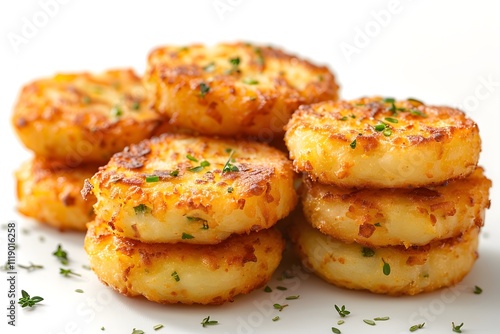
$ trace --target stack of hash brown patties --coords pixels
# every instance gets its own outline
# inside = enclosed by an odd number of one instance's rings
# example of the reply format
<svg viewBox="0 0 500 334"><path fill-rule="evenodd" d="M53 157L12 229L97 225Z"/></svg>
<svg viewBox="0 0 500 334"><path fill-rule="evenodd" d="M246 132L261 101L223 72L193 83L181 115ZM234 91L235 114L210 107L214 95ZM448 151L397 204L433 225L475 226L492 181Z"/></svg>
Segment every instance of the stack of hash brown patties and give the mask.
<svg viewBox="0 0 500 334"><path fill-rule="evenodd" d="M169 120L161 127L166 133L131 146L113 156L106 166L86 182L82 195L97 197L95 221L88 224L85 246L93 270L102 281L127 296L143 295L149 300L161 303L220 304L265 285L279 264L284 247L284 239L275 224L290 213L297 203L292 163L282 151L254 140L269 142L283 140L283 127L300 104L317 102L336 98L338 88L332 75L326 67L317 66L273 48L241 43L205 47L201 45L160 47L150 54L144 81L154 108Z"/></svg>
<svg viewBox="0 0 500 334"><path fill-rule="evenodd" d="M13 112L12 121L15 131L25 146L35 154L34 158L24 163L16 173L18 202L18 210L25 215L61 230L86 230L86 223L95 217L92 208L96 198L82 199L80 192L84 180L92 176L100 165L105 164L113 154L122 150L125 146L150 137L163 118L149 107L141 79L131 69L109 70L100 74L81 73L59 74L52 77L36 80L23 87Z"/></svg>
<svg viewBox="0 0 500 334"><path fill-rule="evenodd" d="M401 101L376 97L347 101L329 102L300 107L287 126L285 140L296 170L304 174L301 194L304 217L298 217L290 228L290 236L297 254L308 268L327 281L341 287L394 295L407 294L411 295L452 285L460 281L471 269L477 257L478 235L484 220L484 210L489 207L489 190L491 183L483 174L483 169L477 166L481 143L477 125L459 110L446 107L427 106L415 99Z"/></svg>

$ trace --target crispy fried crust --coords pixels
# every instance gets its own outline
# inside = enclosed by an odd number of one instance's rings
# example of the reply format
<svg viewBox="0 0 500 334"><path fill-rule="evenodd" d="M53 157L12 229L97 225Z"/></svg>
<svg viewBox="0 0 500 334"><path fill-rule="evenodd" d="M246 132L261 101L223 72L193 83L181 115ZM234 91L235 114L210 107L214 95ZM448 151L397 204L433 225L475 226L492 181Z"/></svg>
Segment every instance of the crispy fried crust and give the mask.
<svg viewBox="0 0 500 334"><path fill-rule="evenodd" d="M304 177L302 200L305 216L310 224L325 234L347 242L355 242L371 246L403 245L407 247L415 245L424 245L434 240L456 237L474 225L479 227L483 225L485 209L489 207L489 189L492 183L483 174L483 168L478 168L470 176L464 179L451 181L445 186L409 189L362 189L342 188L313 182Z"/></svg>
<svg viewBox="0 0 500 334"><path fill-rule="evenodd" d="M446 107L427 106L414 100L389 102L379 97L349 101L329 102L300 107L287 125L285 140L297 171L307 172L313 180L345 187L370 187L387 188L436 185L450 179L465 177L475 169L479 157L481 142L477 125L459 110Z"/></svg>
<svg viewBox="0 0 500 334"><path fill-rule="evenodd" d="M183 128L187 128L206 135L235 136L250 136L255 139L268 142L273 140L276 134L282 135L284 126L299 105L337 98L338 87L331 72L325 67L316 65L275 48L241 43L221 44L212 47L194 45L187 47L167 46L158 48L149 53L148 66L144 80L158 111L169 116L171 124Z"/></svg>
<svg viewBox="0 0 500 334"><path fill-rule="evenodd" d="M148 242L180 242L208 244L218 243L233 233L247 233L271 227L278 220L286 216L295 206L297 198L293 185L293 172L291 163L282 152L263 144L252 142L166 134L131 146L117 154L88 181L83 191L83 195L93 192L98 200L94 208L97 216L108 222L118 235ZM157 177L158 182L147 182L147 177ZM228 171L231 165L239 171Z"/></svg>
<svg viewBox="0 0 500 334"><path fill-rule="evenodd" d="M284 241L279 231L273 228L240 236L233 236L218 245L168 244L163 243L147 244L114 235L105 222L91 222L85 240L85 249L90 259L91 267L101 281L123 294L131 297L141 295L152 301L160 303L209 304L221 304L227 301L232 301L234 296L247 293L264 285L269 279L281 260Z"/></svg>
<svg viewBox="0 0 500 334"><path fill-rule="evenodd" d="M15 174L17 185L18 209L20 213L61 230L86 230L86 223L95 218L92 206L96 200L92 194L85 201L79 193L85 179L91 177L97 170L98 166L83 166L72 168L65 166L58 162L50 162L40 158L35 158L22 164Z"/></svg>
<svg viewBox="0 0 500 334"><path fill-rule="evenodd" d="M369 250L373 251L373 256L363 256L363 246L356 243L345 243L323 234L306 223L303 218L297 220L290 230L290 236L295 250L304 266L328 282L341 287L352 289L368 290L375 293L394 295L413 295L423 292L428 292L460 282L471 269L477 257L477 251L479 227L473 225L471 228L458 237L433 242L425 246L406 248L398 246L365 249L365 255L370 255ZM384 274L384 261L391 270L388 275Z"/></svg>
<svg viewBox="0 0 500 334"><path fill-rule="evenodd" d="M24 145L41 157L59 160L68 165L74 166L86 162L106 163L113 154L121 150L126 146L149 137L160 122L161 117L149 107L141 80L132 70L111 70L98 75L86 73L68 74L59 74L50 78L37 80L25 86L20 95L12 117L13 126Z"/></svg>

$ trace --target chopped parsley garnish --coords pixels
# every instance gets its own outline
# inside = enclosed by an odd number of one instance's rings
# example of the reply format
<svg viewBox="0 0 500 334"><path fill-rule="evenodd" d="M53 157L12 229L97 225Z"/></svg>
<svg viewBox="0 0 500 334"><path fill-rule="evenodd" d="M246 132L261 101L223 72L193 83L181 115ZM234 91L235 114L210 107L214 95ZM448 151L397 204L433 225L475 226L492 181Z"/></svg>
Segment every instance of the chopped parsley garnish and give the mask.
<svg viewBox="0 0 500 334"><path fill-rule="evenodd" d="M68 269L60 268L60 274L65 277L69 277L71 275L78 276L82 276L79 274L74 272L70 269Z"/></svg>
<svg viewBox="0 0 500 334"><path fill-rule="evenodd" d="M374 128L377 132L379 132L383 131L386 127L386 125L382 123L378 123L380 124L375 125Z"/></svg>
<svg viewBox="0 0 500 334"><path fill-rule="evenodd" d="M139 205L134 207L134 211L136 215L140 214L144 214L149 213L151 212L151 208L150 208L144 204L139 204Z"/></svg>
<svg viewBox="0 0 500 334"><path fill-rule="evenodd" d="M362 253L363 257L373 257L375 253L376 252L372 249L367 247L363 247L362 249Z"/></svg>
<svg viewBox="0 0 500 334"><path fill-rule="evenodd" d="M272 292L272 288L267 285L264 289L264 293L265 292L269 293Z"/></svg>
<svg viewBox="0 0 500 334"><path fill-rule="evenodd" d="M372 320L379 321L385 321L390 320L390 317L386 316L382 317L377 317Z"/></svg>
<svg viewBox="0 0 500 334"><path fill-rule="evenodd" d="M459 325L455 325L453 321L452 324L452 328L453 332L459 333L463 333L462 332L461 328L463 327L464 323L462 323Z"/></svg>
<svg viewBox="0 0 500 334"><path fill-rule="evenodd" d="M206 327L208 325L217 325L218 323L218 321L214 320L210 320L210 316L207 316L207 317L203 319L201 323L203 327Z"/></svg>
<svg viewBox="0 0 500 334"><path fill-rule="evenodd" d="M344 116L339 119L341 121L347 121L348 120L348 116Z"/></svg>
<svg viewBox="0 0 500 334"><path fill-rule="evenodd" d="M291 295L293 296L288 296L284 299L289 300L294 300L299 299L300 295Z"/></svg>
<svg viewBox="0 0 500 334"><path fill-rule="evenodd" d="M355 150L356 146L357 143L355 138L350 144L350 146L353 150L354 148Z"/></svg>
<svg viewBox="0 0 500 334"><path fill-rule="evenodd" d="M385 117L385 120L391 123L398 123L398 119L391 117Z"/></svg>
<svg viewBox="0 0 500 334"><path fill-rule="evenodd" d="M200 87L200 91L199 96L203 98L204 98L206 94L210 91L210 87L206 84L205 83L201 83L199 87Z"/></svg>
<svg viewBox="0 0 500 334"><path fill-rule="evenodd" d="M175 170L170 172L169 175L173 177L177 177L179 174L179 170L177 169Z"/></svg>
<svg viewBox="0 0 500 334"><path fill-rule="evenodd" d="M190 234L183 232L182 235L181 239L182 238L184 240L188 239L192 239L195 237Z"/></svg>
<svg viewBox="0 0 500 334"><path fill-rule="evenodd" d="M350 314L350 311L346 310L346 309L345 305L341 305L343 306L339 308L336 304L334 306L336 310L341 317L344 317Z"/></svg>
<svg viewBox="0 0 500 334"><path fill-rule="evenodd" d="M409 328L410 333L411 332L414 332L418 330L419 329L423 328L425 326L425 322L423 323L414 325Z"/></svg>
<svg viewBox="0 0 500 334"><path fill-rule="evenodd" d="M81 289L75 289L75 292L79 293L83 293L85 292Z"/></svg>
<svg viewBox="0 0 500 334"><path fill-rule="evenodd" d="M174 271L171 273L171 277L177 282L181 281L180 280L180 278L177 272L175 271Z"/></svg>
<svg viewBox="0 0 500 334"><path fill-rule="evenodd" d="M370 319L363 319L363 322L369 325L374 326L376 325L375 321L374 321Z"/></svg>
<svg viewBox="0 0 500 334"><path fill-rule="evenodd" d="M222 170L222 173L234 172L238 172L239 170L239 169L236 165L232 164L235 162L235 159L233 159L233 156L235 152L234 150L230 149L230 153L229 157L224 166ZM226 151L227 153L227 150Z"/></svg>
<svg viewBox="0 0 500 334"><path fill-rule="evenodd" d="M336 334L341 334L341 331L338 329L334 327L331 327L331 331Z"/></svg>
<svg viewBox="0 0 500 334"><path fill-rule="evenodd" d="M412 102L418 104L424 104L423 102L417 99L413 98L407 98L407 101Z"/></svg>
<svg viewBox="0 0 500 334"><path fill-rule="evenodd" d="M278 286L275 288L282 291L286 291L287 289L287 288L282 286Z"/></svg>
<svg viewBox="0 0 500 334"><path fill-rule="evenodd" d="M145 333L144 331L139 329L133 328L133 330L131 334L145 334Z"/></svg>
<svg viewBox="0 0 500 334"><path fill-rule="evenodd" d="M382 260L384 264L383 265L383 274L387 276L390 275L391 269L389 263L385 262L385 261L383 258Z"/></svg>
<svg viewBox="0 0 500 334"><path fill-rule="evenodd" d="M474 288L474 294L481 294L483 291L480 287L476 285Z"/></svg>
<svg viewBox="0 0 500 334"><path fill-rule="evenodd" d="M259 84L259 81L254 79L248 78L247 78L243 80L243 83L250 85L254 85Z"/></svg>
<svg viewBox="0 0 500 334"><path fill-rule="evenodd" d="M392 135L392 130L388 128L389 129L384 130L383 133L384 136L388 137Z"/></svg>
<svg viewBox="0 0 500 334"><path fill-rule="evenodd" d="M276 303L274 304L273 305L274 309L276 309L281 312L285 307L290 306L287 304L280 304Z"/></svg>
<svg viewBox="0 0 500 334"><path fill-rule="evenodd" d="M39 269L41 269L45 268L41 265L37 265L30 262L30 265L28 266L20 265L19 263L18 267L24 269L25 269L29 272Z"/></svg>
<svg viewBox="0 0 500 334"><path fill-rule="evenodd" d="M385 103L391 103L391 104L395 103L395 99L393 98L384 98L383 101Z"/></svg>
<svg viewBox="0 0 500 334"><path fill-rule="evenodd" d="M158 324L154 326L153 325L153 329L156 331L164 327L164 325L162 324Z"/></svg>
<svg viewBox="0 0 500 334"><path fill-rule="evenodd" d="M227 190L228 193L232 193L234 190L234 188L232 187L228 187Z"/></svg>
<svg viewBox="0 0 500 334"><path fill-rule="evenodd" d="M229 71L228 70L228 74L237 73L241 72L240 71L239 66L240 62L240 58L238 57L233 58L229 59L229 63L231 64L231 67Z"/></svg>
<svg viewBox="0 0 500 334"><path fill-rule="evenodd" d="M203 70L206 72L213 72L215 68L215 64L216 63L212 62L203 67Z"/></svg>
<svg viewBox="0 0 500 334"><path fill-rule="evenodd" d="M19 298L18 304L20 304L22 308L27 307L32 307L36 304L44 300L43 298L39 296L34 296L32 297L24 290L21 291L22 297Z"/></svg>
<svg viewBox="0 0 500 334"><path fill-rule="evenodd" d="M67 255L67 253L64 249L63 251L61 244L58 244L56 251L55 250L52 254L59 259L59 260L62 264L67 265L69 262Z"/></svg>
<svg viewBox="0 0 500 334"><path fill-rule="evenodd" d="M194 162L198 162L198 159L197 159L193 156L189 154L187 154L186 157L187 159Z"/></svg>
<svg viewBox="0 0 500 334"><path fill-rule="evenodd" d="M150 183L157 182L158 182L160 178L159 177L158 175L149 175L147 176L146 177L146 182Z"/></svg>
<svg viewBox="0 0 500 334"><path fill-rule="evenodd" d="M140 103L136 101L135 103L134 101L131 107L132 110L135 111L139 110L140 108Z"/></svg>
<svg viewBox="0 0 500 334"><path fill-rule="evenodd" d="M428 117L427 115L416 109L411 109L410 112L411 115L416 116L424 117Z"/></svg>
<svg viewBox="0 0 500 334"><path fill-rule="evenodd" d="M123 115L123 111L119 105L115 105L111 110L111 115L115 117L119 117Z"/></svg>
<svg viewBox="0 0 500 334"><path fill-rule="evenodd" d="M276 316L272 318L272 322L273 320L274 322L279 320L281 318L278 316Z"/></svg>
<svg viewBox="0 0 500 334"><path fill-rule="evenodd" d="M341 325L345 323L345 321L341 319L336 322L338 323L336 324Z"/></svg>
<svg viewBox="0 0 500 334"><path fill-rule="evenodd" d="M204 160L205 161L201 161L199 166L191 167L193 168L188 169L188 171L193 172L199 172L203 170L206 167L210 166L210 163L208 161Z"/></svg>

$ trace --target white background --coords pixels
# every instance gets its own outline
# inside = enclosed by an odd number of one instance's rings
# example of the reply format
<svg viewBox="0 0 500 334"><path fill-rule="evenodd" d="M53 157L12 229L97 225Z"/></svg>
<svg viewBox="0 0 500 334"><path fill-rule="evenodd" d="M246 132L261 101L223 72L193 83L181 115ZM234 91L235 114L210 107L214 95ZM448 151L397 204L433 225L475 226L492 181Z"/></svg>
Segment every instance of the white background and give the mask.
<svg viewBox="0 0 500 334"><path fill-rule="evenodd" d="M478 123L483 141L483 149L480 161L495 184L500 181L498 146L500 142L500 6L494 1L310 1L219 0L191 1L69 1L30 1L3 1L0 5L0 98L2 146L1 181L2 225L12 220L18 224L18 263L38 262L46 267L38 272L19 271L18 288L45 297L44 304L32 310L17 309L18 332L57 333L98 333L103 325L106 330L102 333L131 333L134 326L152 334L152 326L161 323L166 326L157 333L284 333L297 332L331 333L331 326L339 327L343 333L404 333L417 321L426 321L425 333L451 333L451 321L464 322L464 333L497 333L500 304L500 270L497 265L500 254L500 194L497 187L491 188L492 203L481 238L480 257L473 271L463 282L462 289L446 290L414 297L393 298L337 289L311 276L297 280L290 290L302 297L280 313L281 321L270 321L276 314L258 305L269 305L271 297L258 291L221 307L161 306L138 299L131 300L116 294L98 282L93 273L81 268L87 261L81 246L83 235L74 233L60 233L36 224L16 214L13 172L21 162L30 156L14 135L10 123L10 116L20 88L25 82L61 71L99 71L112 67L133 67L140 72L144 70L147 53L154 47L163 44L212 43L241 40L275 45L331 68L340 82L342 98L351 98L375 94L400 98L415 97L429 104L441 104L461 107ZM58 275L58 265L50 254L60 241L69 251L74 269L82 274L81 278L68 279ZM344 325L338 326L333 304L346 304L352 313ZM363 324L362 319L390 315L391 320L373 327ZM0 271L0 309L5 310L7 289L5 279ZM208 314L222 323L218 326L204 329L199 323ZM3 310L0 314L0 326L13 332ZM478 297L469 291L476 284L486 291ZM49 9L51 15L43 14L44 3L57 3ZM5 252L5 231L1 230L2 236L1 255ZM38 24L37 30L26 31L29 24ZM77 288L85 290L84 294L74 293ZM12 41L23 38L20 45Z"/></svg>

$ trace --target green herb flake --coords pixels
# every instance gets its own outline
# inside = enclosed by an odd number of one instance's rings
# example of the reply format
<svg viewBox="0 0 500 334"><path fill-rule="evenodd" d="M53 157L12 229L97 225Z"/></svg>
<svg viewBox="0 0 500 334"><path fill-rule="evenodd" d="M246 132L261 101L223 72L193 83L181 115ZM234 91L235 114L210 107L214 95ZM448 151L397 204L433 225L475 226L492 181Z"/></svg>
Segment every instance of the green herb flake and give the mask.
<svg viewBox="0 0 500 334"><path fill-rule="evenodd" d="M409 113L414 116L425 117L423 118L428 117L427 115L416 109L411 109Z"/></svg>
<svg viewBox="0 0 500 334"><path fill-rule="evenodd" d="M81 289L75 289L75 292L79 293L83 293L85 292Z"/></svg>
<svg viewBox="0 0 500 334"><path fill-rule="evenodd" d="M386 260L382 259L383 263L383 274L387 276L390 275L391 271L390 264L384 261Z"/></svg>
<svg viewBox="0 0 500 334"><path fill-rule="evenodd" d="M423 328L425 326L425 322L423 323L414 325L409 328L410 333L411 332L414 332L418 330L419 329Z"/></svg>
<svg viewBox="0 0 500 334"><path fill-rule="evenodd" d="M41 265L37 265L30 262L30 264L29 266L25 266L20 264L17 266L20 268L25 269L29 272L40 269L41 269L45 268Z"/></svg>
<svg viewBox="0 0 500 334"><path fill-rule="evenodd" d="M195 237L190 234L186 233L183 232L182 235L181 239L182 238L184 240L188 239L192 239Z"/></svg>
<svg viewBox="0 0 500 334"><path fill-rule="evenodd" d="M180 278L177 272L175 271L174 271L171 273L171 277L177 282L181 281L180 280Z"/></svg>
<svg viewBox="0 0 500 334"><path fill-rule="evenodd" d="M398 123L398 119L391 117L385 117L385 120L391 123Z"/></svg>
<svg viewBox="0 0 500 334"><path fill-rule="evenodd" d="M131 108L134 111L138 111L140 108L140 102L135 101L135 102L132 103Z"/></svg>
<svg viewBox="0 0 500 334"><path fill-rule="evenodd" d="M362 251L362 256L365 257L373 257L375 255L375 251L372 249L367 247L363 247L361 253Z"/></svg>
<svg viewBox="0 0 500 334"><path fill-rule="evenodd" d="M277 286L276 289L283 291L287 290L287 288L282 286Z"/></svg>
<svg viewBox="0 0 500 334"><path fill-rule="evenodd" d="M204 98L206 94L210 91L210 87L206 84L205 83L201 83L199 87L200 87L200 91L199 96L203 98Z"/></svg>
<svg viewBox="0 0 500 334"><path fill-rule="evenodd" d="M390 317L386 316L382 317L377 317L372 320L376 321L386 321L390 320Z"/></svg>
<svg viewBox="0 0 500 334"><path fill-rule="evenodd" d="M453 321L452 323L452 331L458 333L462 333L462 329L461 328L463 327L464 323L462 323L459 325L455 325Z"/></svg>
<svg viewBox="0 0 500 334"><path fill-rule="evenodd" d="M276 303L274 304L273 305L274 309L276 309L281 312L285 307L290 306L287 304L280 304Z"/></svg>
<svg viewBox="0 0 500 334"><path fill-rule="evenodd" d="M288 296L284 299L289 300L294 300L299 299L300 295L290 295L292 296Z"/></svg>
<svg viewBox="0 0 500 334"><path fill-rule="evenodd" d="M139 329L133 328L132 333L130 334L145 334L145 333L144 331Z"/></svg>
<svg viewBox="0 0 500 334"><path fill-rule="evenodd" d="M243 83L250 85L255 85L259 84L259 81L254 79L248 78L247 78L243 80Z"/></svg>
<svg viewBox="0 0 500 334"><path fill-rule="evenodd" d="M177 169L175 170L170 172L169 175L173 177L177 177L179 174L179 170Z"/></svg>
<svg viewBox="0 0 500 334"><path fill-rule="evenodd" d="M158 324L154 326L153 325L153 329L156 331L164 327L164 325L162 324Z"/></svg>
<svg viewBox="0 0 500 334"><path fill-rule="evenodd" d="M383 131L383 135L387 137L391 136L392 135L392 131L391 129L387 129Z"/></svg>
<svg viewBox="0 0 500 334"><path fill-rule="evenodd" d="M111 112L110 112L113 117L119 117L123 115L123 111L119 105L115 105L111 110Z"/></svg>
<svg viewBox="0 0 500 334"><path fill-rule="evenodd" d="M357 144L356 139L355 139L350 143L350 147L353 149L355 149Z"/></svg>
<svg viewBox="0 0 500 334"><path fill-rule="evenodd" d="M480 289L480 287L476 285L474 288L473 292L475 293L473 294L478 294L478 295L482 293L483 291L481 287Z"/></svg>
<svg viewBox="0 0 500 334"><path fill-rule="evenodd" d="M371 326L375 326L376 325L375 321L374 321L370 319L363 319L363 322Z"/></svg>
<svg viewBox="0 0 500 334"><path fill-rule="evenodd" d="M337 321L337 325L341 325L345 323L345 321L341 319Z"/></svg>
<svg viewBox="0 0 500 334"><path fill-rule="evenodd" d="M133 208L136 215L140 214L144 214L149 213L151 212L151 208L150 208L144 204L139 204Z"/></svg>
<svg viewBox="0 0 500 334"><path fill-rule="evenodd" d="M382 123L380 123L374 126L375 131L380 132L384 131L386 129L386 125Z"/></svg>
<svg viewBox="0 0 500 334"><path fill-rule="evenodd" d="M347 310L346 309L345 305L342 305L342 307L339 307L335 304L334 306L336 310L341 317L344 317L350 314L351 312Z"/></svg>
<svg viewBox="0 0 500 334"><path fill-rule="evenodd" d="M267 285L266 286L264 289L264 292L268 293L272 292L272 288Z"/></svg>
<svg viewBox="0 0 500 334"><path fill-rule="evenodd" d="M424 103L421 101L417 99L413 98L407 98L407 101L417 104L423 105Z"/></svg>
<svg viewBox="0 0 500 334"><path fill-rule="evenodd" d="M348 120L348 116L344 116L339 119L341 121L347 121Z"/></svg>
<svg viewBox="0 0 500 334"><path fill-rule="evenodd" d="M103 326L99 329L101 329L101 331L105 331L105 327Z"/></svg>
<svg viewBox="0 0 500 334"><path fill-rule="evenodd" d="M205 168L202 166L195 166L197 167L193 167L189 169L187 170L191 172L197 173L203 170Z"/></svg>
<svg viewBox="0 0 500 334"><path fill-rule="evenodd" d="M374 226L379 227L381 227L381 223L378 222L374 224Z"/></svg>
<svg viewBox="0 0 500 334"><path fill-rule="evenodd" d="M87 270L91 270L91 267L87 265L82 265L82 268Z"/></svg>
<svg viewBox="0 0 500 334"><path fill-rule="evenodd" d="M228 187L227 190L228 193L233 193L234 189L233 187Z"/></svg>
<svg viewBox="0 0 500 334"><path fill-rule="evenodd" d="M231 149L230 154L228 159L224 165L222 170L222 174L230 172L238 172L239 170L239 168L235 165L232 163L236 161L233 158L235 151ZM226 151L227 153L227 150Z"/></svg>
<svg viewBox="0 0 500 334"><path fill-rule="evenodd" d="M158 175L149 175L147 176L146 177L146 182L150 183L157 182L158 182L160 178L159 177Z"/></svg>
<svg viewBox="0 0 500 334"><path fill-rule="evenodd" d="M203 67L203 70L206 72L213 72L215 69L215 64L216 63L212 62Z"/></svg>
<svg viewBox="0 0 500 334"><path fill-rule="evenodd" d="M210 320L210 316L207 316L207 317L203 319L201 323L203 327L205 327L209 325L217 325L218 323L218 321L214 320Z"/></svg>
<svg viewBox="0 0 500 334"><path fill-rule="evenodd" d="M61 244L58 244L56 251L55 251L51 254L54 255L59 260L61 264L66 265L70 262L69 261L67 255L68 255L66 251L62 248Z"/></svg>
<svg viewBox="0 0 500 334"><path fill-rule="evenodd" d="M331 327L331 331L336 334L341 334L341 331L338 329L334 327Z"/></svg>
<svg viewBox="0 0 500 334"><path fill-rule="evenodd" d="M207 161L205 160L201 162L200 165L202 167L206 167L210 166L210 163Z"/></svg>
<svg viewBox="0 0 500 334"><path fill-rule="evenodd" d="M279 316L276 316L272 318L272 321L275 322L281 319L280 318Z"/></svg>
<svg viewBox="0 0 500 334"><path fill-rule="evenodd" d="M69 277L71 275L78 276L82 276L79 274L74 272L70 269L68 269L60 268L60 274L65 277Z"/></svg>
<svg viewBox="0 0 500 334"><path fill-rule="evenodd" d="M395 99L393 98L385 98L381 101L384 103L389 103L393 104L395 103Z"/></svg>
<svg viewBox="0 0 500 334"><path fill-rule="evenodd" d="M187 154L186 157L187 159L194 162L198 162L198 160L193 156L189 154Z"/></svg>
<svg viewBox="0 0 500 334"><path fill-rule="evenodd" d="M25 290L21 290L22 297L19 298L18 304L20 304L22 308L27 307L32 307L36 304L44 300L43 298L39 296L35 296L31 297Z"/></svg>

